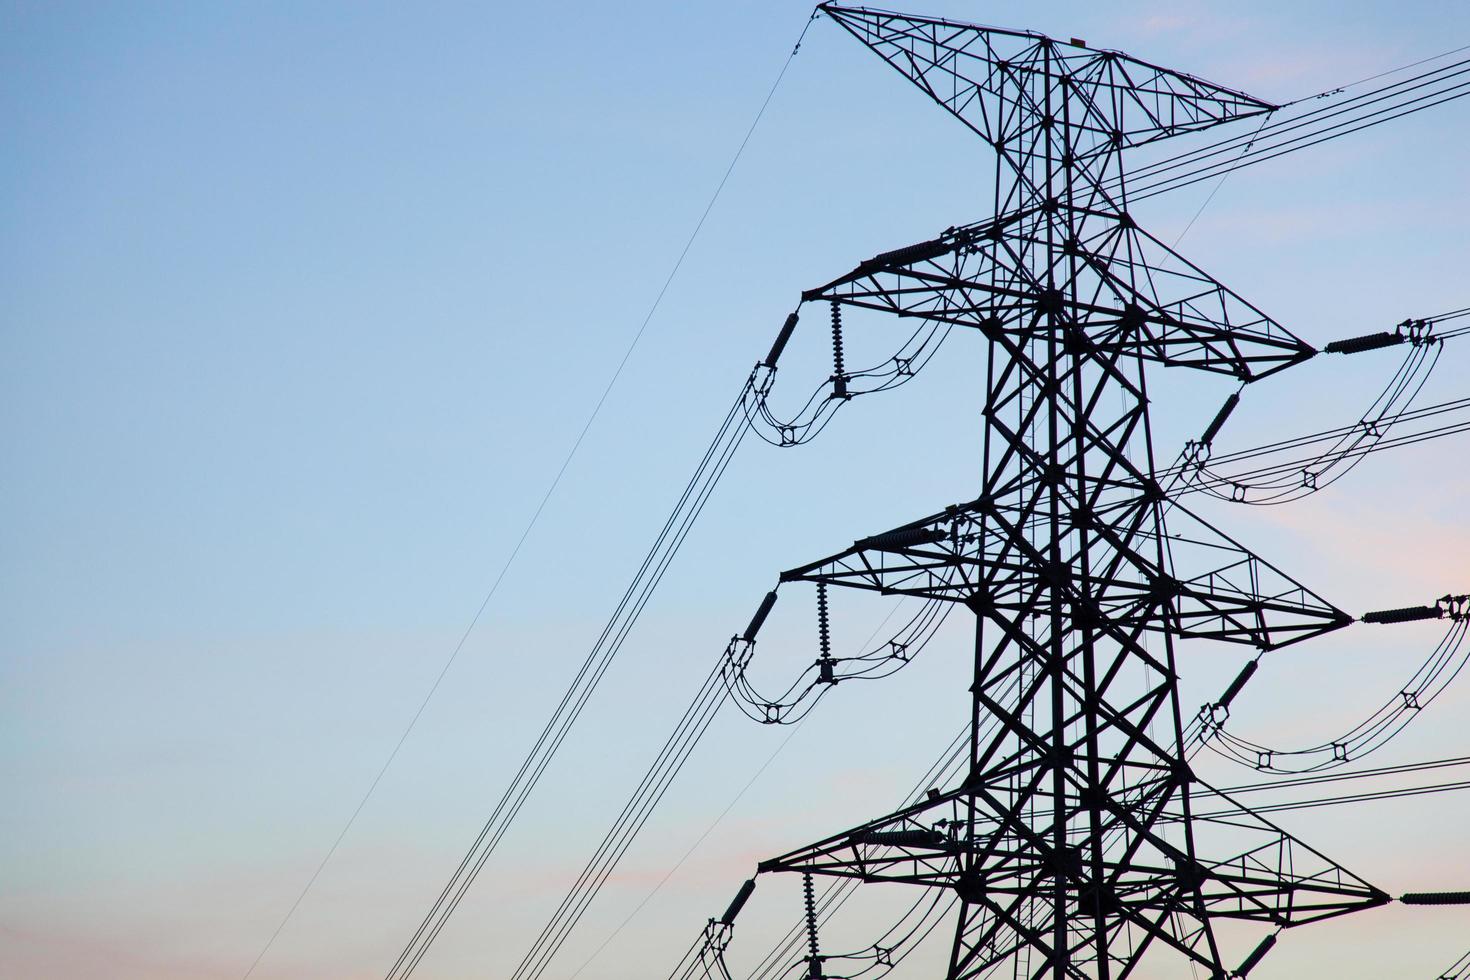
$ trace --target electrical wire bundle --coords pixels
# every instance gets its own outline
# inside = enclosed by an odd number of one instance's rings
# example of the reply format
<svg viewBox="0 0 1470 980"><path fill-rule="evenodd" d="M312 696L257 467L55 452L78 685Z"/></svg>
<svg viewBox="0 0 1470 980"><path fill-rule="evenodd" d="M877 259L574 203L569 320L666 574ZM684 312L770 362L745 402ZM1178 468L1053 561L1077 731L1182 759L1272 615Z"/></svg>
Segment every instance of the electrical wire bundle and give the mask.
<svg viewBox="0 0 1470 980"><path fill-rule="evenodd" d="M1429 324L1435 325L1464 318L1470 316L1470 308L1463 308L1428 319ZM1465 335L1470 332L1470 324L1439 331L1438 335L1441 340L1446 340Z"/></svg>
<svg viewBox="0 0 1470 980"><path fill-rule="evenodd" d="M1439 975L1438 980L1470 980L1470 952L1468 952Z"/></svg>
<svg viewBox="0 0 1470 980"><path fill-rule="evenodd" d="M1183 477L1180 492L1201 491L1222 500L1255 505L1283 504L1302 499L1340 480L1378 446L1392 426L1408 417L1410 406L1427 382L1442 352L1442 344L1425 330L1410 335L1411 348L1388 384L1355 424L1335 431L1336 435L1301 437L1211 460L1209 443L1192 443L1183 462L1163 475ZM1283 462L1277 457L1281 452L1296 451L1312 445L1316 454ZM1221 472L1221 465L1249 463L1251 469ZM1328 446L1316 452L1315 444L1331 440Z"/></svg>
<svg viewBox="0 0 1470 980"><path fill-rule="evenodd" d="M758 383L749 389L743 405L747 421L759 437L772 445L787 447L804 444L815 438L827 425L843 403L854 397L895 389L913 379L930 361L948 336L951 325L925 320L890 358L870 368L848 373L843 363L840 310L833 304L834 374L815 388L805 403L788 418L780 418L771 409L769 403L770 385ZM779 346L767 363L780 353ZM794 326L794 319L787 321Z"/></svg>
<svg viewBox="0 0 1470 980"><path fill-rule="evenodd" d="M411 976L504 836L616 656L694 524L746 433L753 430L779 445L801 445L819 434L840 404L855 396L893 389L909 381L931 359L949 328L934 323L921 326L890 359L874 369L850 373L843 370L840 311L833 305L833 336L836 371L828 383L833 392L820 401L814 393L803 418L779 423L767 408L778 358L796 325L796 315L789 316L768 357L753 369L673 511L593 647L518 772L388 974L385 980L404 980ZM513 980L535 980L543 973L632 842L712 720L726 693L720 679L731 660L727 655L712 670L634 794L513 975ZM885 655L865 654L844 660L863 664L842 678L885 676L907 663L906 651L922 649L943 619L933 608L916 616L911 629L884 646ZM779 434L775 440L760 429L762 424ZM816 703L812 697L802 716Z"/></svg>
<svg viewBox="0 0 1470 980"><path fill-rule="evenodd" d="M754 372L727 414L678 501L587 656L523 762L459 864L385 977L389 980L402 980L412 975L506 833L561 746L655 591L729 464L747 431L740 408L755 378Z"/></svg>
<svg viewBox="0 0 1470 980"><path fill-rule="evenodd" d="M766 971L761 974L772 979L813 975L812 960L817 960L821 976L835 980L879 980L897 967L924 942L958 901L957 897L937 891L931 896L921 896L873 943L860 949L839 953L809 952L805 955L778 961L785 965L773 972ZM707 980L734 980L723 957L731 935L727 924L711 922L705 933L685 955L670 980L703 977ZM818 900L809 894L808 916L802 920L794 934L797 947L806 938L809 950L816 950L809 930L815 928L822 911Z"/></svg>
<svg viewBox="0 0 1470 980"><path fill-rule="evenodd" d="M510 827L628 637L700 514L747 432L757 429L754 418L772 419L765 405L775 379L775 362L795 326L795 316L789 317L769 356L752 371L649 552L546 725L488 819L384 979L403 980L412 975ZM654 763L586 867L518 967L513 980L532 980L541 976L641 828L707 728L724 697L721 659L706 679ZM922 328L882 367L853 374L841 372L839 320L834 316L834 342L840 371L832 379L880 378L875 386L848 388L845 396L828 399L822 404L834 406L855 395L890 389L906 382L930 359L948 329ZM811 441L831 417L831 411L818 412L821 424L808 424L786 446ZM880 668L867 664L864 674L879 672Z"/></svg>
<svg viewBox="0 0 1470 980"><path fill-rule="evenodd" d="M1316 787L1320 785L1379 778L1470 766L1470 757L1456 757L1352 772L1317 775L1230 787L1217 790L1203 786L1194 794L1197 801L1214 796L1224 797ZM1470 789L1470 780L1460 779L1447 782L1413 785L1389 789L1252 804L1251 813L1262 814L1440 793ZM1240 811L1233 809L1211 812L1197 812L1191 816L1197 818L1229 817Z"/></svg>
<svg viewBox="0 0 1470 980"><path fill-rule="evenodd" d="M966 725L916 783L904 800L903 809L925 800L931 788L949 784L959 777L967 764L971 731ZM707 930L674 968L668 980L686 980L698 976L730 976L723 965L723 953L729 939L728 930ZM921 929L906 924L922 901L911 909L874 945L852 954L858 961L871 960L865 969L875 970L885 966L877 960L890 959L893 966L932 931L933 924ZM748 976L750 980L777 980L807 961L800 954L807 924L804 918L791 927L756 965ZM830 920L854 893L859 882L851 878L837 878L823 888L815 900L816 922L823 924ZM984 738L997 732L1001 723L999 718L989 717L979 735ZM1001 693L1007 699L1018 694L1022 679L1017 675ZM879 850L878 845L857 845L856 850L863 854L873 854ZM891 937L902 934L908 937L903 944L891 942ZM885 958L878 955L880 948L888 954ZM883 973L867 973L871 978Z"/></svg>
<svg viewBox="0 0 1470 980"><path fill-rule="evenodd" d="M1321 105L1276 118L1268 118L1256 131L1217 141L1131 170L1126 179L1126 197L1135 202L1225 175L1238 169L1347 135L1470 95L1470 59L1461 59L1340 101L1333 99L1342 89L1288 104L1275 112L1320 100ZM1121 177L1108 188L1116 193L1124 190L1124 181Z"/></svg>
<svg viewBox="0 0 1470 980"><path fill-rule="evenodd" d="M804 670L779 697L769 698L756 691L746 675L754 652L754 644L735 636L726 652L724 672L725 685L735 703L748 718L764 724L794 724L806 717L828 690L845 680L875 680L890 676L903 668L925 649L952 610L953 603L932 598L923 601L919 609L890 639L869 651L850 657L828 657L824 644L823 655Z"/></svg>
<svg viewBox="0 0 1470 980"><path fill-rule="evenodd" d="M769 609L767 605L742 635L735 637L724 655L715 664L649 768L598 847L513 974L510 980L534 980L542 975L646 823L714 719L728 694L731 649L754 650L755 634ZM887 658L907 662L899 652L909 645L927 643L937 625L925 626L937 617L925 608L878 651L889 651ZM866 660L866 656L849 658L830 658L833 663Z"/></svg>
<svg viewBox="0 0 1470 980"><path fill-rule="evenodd" d="M1394 696L1367 718L1337 738L1314 746L1289 750L1272 748L1235 735L1224 726L1229 707L1221 710L1214 706L1201 719L1205 725L1200 738L1212 751L1259 770L1286 773L1307 773L1338 767L1365 756L1386 744L1407 726L1417 713L1434 701L1455 678L1470 658L1470 644L1465 641L1470 628L1470 617L1455 613L1447 632L1424 662ZM1463 607L1464 597L1446 597L1446 601L1457 598Z"/></svg>
<svg viewBox="0 0 1470 980"><path fill-rule="evenodd" d="M1258 504L1279 502L1252 497L1248 491L1274 482L1310 492L1328 485L1320 478L1325 466L1346 463L1349 470L1358 460L1374 452L1403 447L1470 431L1470 398L1460 398L1415 409L1406 409L1383 423L1360 422L1229 453L1210 456L1208 473L1198 468L1188 452L1177 463L1159 475L1178 481L1169 490L1173 496L1205 491L1218 498L1238 503ZM1404 431L1407 423L1420 423L1432 420L1435 424ZM1346 473L1346 468L1335 473L1329 482L1334 482ZM1306 473L1317 473L1317 479L1307 479Z"/></svg>
<svg viewBox="0 0 1470 980"><path fill-rule="evenodd" d="M687 980L699 976L730 976L723 963L724 946L728 941L706 930L670 973L669 980ZM755 966L748 980L772 980L785 975L795 966L805 962L805 958L799 955L805 938L806 919L799 919ZM946 784L958 775L966 762L969 734L968 727L949 743L938 759L922 776L905 799L905 806L921 801L930 787ZM858 882L853 879L836 879L822 889L815 899L815 912L819 923L828 922L855 892ZM861 850L871 851L876 849L865 845Z"/></svg>
<svg viewBox="0 0 1470 980"><path fill-rule="evenodd" d="M629 799L583 869L511 976L511 980L532 980L542 975L646 823L716 716L727 695L720 680L722 663L717 662Z"/></svg>
<svg viewBox="0 0 1470 980"><path fill-rule="evenodd" d="M685 954L676 969L679 980L686 980L698 976L715 980L733 980L723 957L729 938L728 927L722 929L712 919L710 924Z"/></svg>

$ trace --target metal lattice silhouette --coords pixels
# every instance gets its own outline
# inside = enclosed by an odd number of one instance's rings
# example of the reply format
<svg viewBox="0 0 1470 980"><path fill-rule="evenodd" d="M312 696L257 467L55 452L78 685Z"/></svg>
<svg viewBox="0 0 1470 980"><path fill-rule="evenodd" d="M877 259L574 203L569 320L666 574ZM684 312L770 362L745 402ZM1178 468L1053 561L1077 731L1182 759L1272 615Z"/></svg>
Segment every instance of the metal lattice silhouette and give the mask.
<svg viewBox="0 0 1470 980"><path fill-rule="evenodd" d="M1198 637L1273 649L1338 629L1353 619L1179 505L1159 479L1149 430L1147 368L1158 364L1230 375L1243 385L1312 357L1314 349L1137 226L1128 213L1125 161L1132 147L1272 110L1268 102L1132 58L1038 35L825 4L822 9L994 148L1000 160L994 219L879 256L802 297L977 329L988 343L983 484L977 499L858 542L850 549L782 574L782 579L960 602L976 615L969 770L959 784L916 805L763 863L761 869L951 888L960 906L947 977L985 977L1007 965L1030 977L1126 978L1147 957L1188 964L1215 979L1243 973L1271 942L1244 958L1217 935L1222 919L1247 920L1277 929L1385 903L1388 896L1197 780L1188 766L1176 679L1176 640ZM1194 805L1208 795L1208 817Z"/></svg>

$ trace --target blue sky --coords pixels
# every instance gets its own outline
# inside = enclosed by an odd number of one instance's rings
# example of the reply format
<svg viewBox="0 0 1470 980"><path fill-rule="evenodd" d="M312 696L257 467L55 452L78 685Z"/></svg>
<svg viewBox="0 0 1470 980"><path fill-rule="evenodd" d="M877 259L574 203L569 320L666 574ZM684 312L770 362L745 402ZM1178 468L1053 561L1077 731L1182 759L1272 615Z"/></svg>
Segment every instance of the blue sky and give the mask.
<svg viewBox="0 0 1470 980"><path fill-rule="evenodd" d="M328 5L6 5L0 15L0 453L0 776L9 790L0 818L0 973L27 978L241 976L348 815L463 630L633 335L806 18L789 4ZM876 253L986 215L992 165L979 144L830 23L813 28L687 261L519 561L360 822L256 976L380 976L472 836L625 584L718 419L800 292ZM707 667L780 570L966 495L976 473L978 344L964 343L903 392L853 405L807 450L747 447L557 766L424 968L433 977L484 976L514 965ZM1232 175L1186 236L1181 251L1314 343L1465 305L1467 101ZM964 717L955 659L940 653L890 681L831 699L584 976L633 977L672 962L758 859L889 808ZM1470 42L1470 11L1447 4L933 4L923 11L1085 38L1276 100L1295 99ZM1464 445L1439 443L1373 458L1344 482L1288 511L1220 511L1221 523L1348 610L1408 604L1470 586ZM1435 637L1430 627L1350 631L1271 663L1242 717L1266 737L1315 739L1350 724L1413 668ZM557 967L569 975L680 857L786 735L724 717ZM1446 795L1281 822L1390 891L1464 887L1466 804ZM1466 943L1464 910L1391 909L1291 934L1253 977L1435 975ZM1261 389L1231 422L1237 445L1352 420L1394 359L1312 364ZM1463 754L1463 684L1382 755L1386 762ZM1161 446L1197 432L1226 392L1162 382ZM1238 668L1239 654L1205 650L1185 664L1185 705L1201 702ZM1172 241L1209 192L1200 187L1148 204L1144 224ZM796 913L795 892L763 886L742 938ZM1451 349L1424 399L1462 396L1465 351ZM838 635L865 636L886 609L844 599ZM771 622L799 663L807 613L783 608ZM798 339L792 363L820 375L816 336Z"/></svg>

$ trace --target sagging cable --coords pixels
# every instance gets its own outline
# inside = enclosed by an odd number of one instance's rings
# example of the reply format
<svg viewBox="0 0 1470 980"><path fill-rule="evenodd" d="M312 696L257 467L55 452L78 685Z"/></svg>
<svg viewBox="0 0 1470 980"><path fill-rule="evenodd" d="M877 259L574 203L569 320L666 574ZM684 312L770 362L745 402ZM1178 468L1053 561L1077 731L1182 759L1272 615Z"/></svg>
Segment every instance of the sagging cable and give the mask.
<svg viewBox="0 0 1470 980"><path fill-rule="evenodd" d="M1242 738L1226 727L1229 704L1255 672L1255 660L1245 667L1218 701L1202 706L1197 717L1198 729L1192 729L1189 738L1228 758L1261 771L1279 773L1306 773L1336 768L1362 758L1391 741L1449 686L1470 661L1470 595L1443 596L1435 606L1411 607L1365 614L1364 622L1395 623L1447 618L1451 623L1442 638L1415 672L1376 712L1333 740L1301 749L1278 749Z"/></svg>
<svg viewBox="0 0 1470 980"><path fill-rule="evenodd" d="M832 651L830 618L824 582L818 582L818 654L781 694L774 697L758 692L747 675L757 647L752 636L734 636L726 650L724 665L725 683L737 706L750 719L766 725L789 725L800 721L813 710L824 694L845 680L875 680L890 676L903 668L925 649L938 632L955 604L935 598L925 600L914 615L885 642L871 647L865 644L855 656L835 656ZM765 617L758 611L756 624Z"/></svg>
<svg viewBox="0 0 1470 980"><path fill-rule="evenodd" d="M1315 466L1320 487L1320 462L1328 458L1346 462L1387 449L1409 446L1470 431L1470 398L1460 398L1395 414L1389 424L1365 418L1359 422L1222 455L1205 452L1200 442L1189 442L1178 461L1160 473L1172 497L1204 490L1222 498L1225 490L1243 486L1249 489L1256 480L1287 476L1297 477L1291 482L1300 483L1301 474ZM1440 424L1400 433L1406 422L1419 422L1435 418ZM1254 468L1227 474L1213 472L1218 466L1246 464ZM1340 440L1361 435L1367 437L1343 448ZM1310 451L1315 444L1339 444L1325 451ZM1204 472L1201 464L1208 458L1212 472ZM1393 435L1385 434L1384 425L1392 424ZM1297 454L1283 459L1285 453Z"/></svg>
<svg viewBox="0 0 1470 980"><path fill-rule="evenodd" d="M753 382L747 381L628 587L520 767L459 864L385 976L385 980L405 980L413 974L482 871L540 781L640 617L737 450L748 427L740 411ZM703 699L720 693L718 664L696 702L707 707ZM711 701L717 707L723 697Z"/></svg>
<svg viewBox="0 0 1470 980"><path fill-rule="evenodd" d="M1440 974L1438 980L1467 980L1470 976L1470 952L1468 952Z"/></svg>
<svg viewBox="0 0 1470 980"><path fill-rule="evenodd" d="M1303 459L1280 460L1278 454L1324 440L1315 436L1289 440L1259 449L1217 456L1212 451L1212 442L1238 403L1238 394L1228 399L1198 442L1188 442L1179 461L1168 469L1169 485L1183 484L1178 492L1202 491L1229 502L1257 505L1280 504L1298 500L1336 482L1383 442L1389 429L1412 414L1409 409L1437 364L1443 347L1428 320L1405 320L1395 333L1386 332L1329 343L1328 351L1353 352L1408 342L1411 349L1386 386L1355 425L1339 430L1322 451ZM1235 469L1239 463L1248 463L1248 468Z"/></svg>
<svg viewBox="0 0 1470 980"><path fill-rule="evenodd" d="M815 438L833 418L836 408L855 397L893 389L909 382L928 364L949 334L951 325L931 320L924 320L890 358L875 366L859 370L847 369L840 300L832 298L832 312L834 372L815 388L802 406L785 418L777 416L770 406L776 363L793 335L799 318L797 311L789 314L764 361L757 363L743 403L743 410L752 429L764 440L773 445L788 447L803 444ZM803 294L803 302L815 301L815 296Z"/></svg>

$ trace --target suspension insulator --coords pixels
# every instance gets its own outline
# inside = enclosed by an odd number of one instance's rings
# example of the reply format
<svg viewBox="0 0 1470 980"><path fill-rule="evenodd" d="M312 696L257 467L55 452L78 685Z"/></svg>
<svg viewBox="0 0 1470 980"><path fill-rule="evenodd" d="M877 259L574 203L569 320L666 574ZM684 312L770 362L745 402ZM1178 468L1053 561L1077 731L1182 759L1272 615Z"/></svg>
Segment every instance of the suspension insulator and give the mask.
<svg viewBox="0 0 1470 980"><path fill-rule="evenodd" d="M826 582L817 582L818 623L819 645L820 656L818 661L819 675L819 683L836 683L833 668L834 662L831 656L830 621Z"/></svg>
<svg viewBox="0 0 1470 980"><path fill-rule="evenodd" d="M804 873L803 880L805 914L808 936L809 953L808 962L809 966L808 977L812 980L824 980L821 966L822 960L819 950L817 930L817 912L811 873Z"/></svg>
<svg viewBox="0 0 1470 980"><path fill-rule="evenodd" d="M756 883L754 879L748 879L743 884L719 920L720 924L727 926L732 925L734 920L751 896L755 889Z"/></svg>
<svg viewBox="0 0 1470 980"><path fill-rule="evenodd" d="M960 243L952 240L936 239L919 243L879 254L861 264L860 268L870 269L887 268L909 265L924 261L929 261L954 252Z"/></svg>
<svg viewBox="0 0 1470 980"><path fill-rule="evenodd" d="M832 397L845 399L849 397L847 389L847 377L845 371L841 316L841 304L834 299L831 303L831 318L832 330L834 371L832 379L833 388Z"/></svg>
<svg viewBox="0 0 1470 980"><path fill-rule="evenodd" d="M747 642L753 642L759 630L771 611L777 599L777 592L773 590L766 594L756 612L747 626L741 638Z"/></svg>
<svg viewBox="0 0 1470 980"><path fill-rule="evenodd" d="M1376 333L1330 342L1323 350L1327 353L1350 354L1392 346L1402 343L1407 338L1403 334L1384 331Z"/></svg>
<svg viewBox="0 0 1470 980"><path fill-rule="evenodd" d="M1230 395L1204 433L1200 440L1201 444L1208 446L1212 444L1213 440L1240 402L1240 396L1237 392Z"/></svg>
<svg viewBox="0 0 1470 980"><path fill-rule="evenodd" d="M763 363L766 367L774 369L777 361L794 332L799 319L799 312L793 311L786 319L780 331Z"/></svg>
<svg viewBox="0 0 1470 980"><path fill-rule="evenodd" d="M1220 698L1215 704L1216 708L1228 708L1233 699L1251 678L1258 668L1259 660L1251 660L1245 665Z"/></svg>
<svg viewBox="0 0 1470 980"><path fill-rule="evenodd" d="M1360 621L1368 623L1391 624L1441 618L1443 614L1443 610L1435 606L1417 606L1375 611L1363 614Z"/></svg>
<svg viewBox="0 0 1470 980"><path fill-rule="evenodd" d="M1237 977L1245 977L1265 956L1274 946L1277 941L1277 934L1274 933L1265 937L1236 970L1234 974Z"/></svg>
<svg viewBox="0 0 1470 980"><path fill-rule="evenodd" d="M944 540L947 536L945 531L939 528L930 528L918 527L898 530L875 535L856 542L856 547L884 551L898 551L925 544L932 544Z"/></svg>
<svg viewBox="0 0 1470 980"><path fill-rule="evenodd" d="M1403 904L1414 905L1453 905L1470 904L1470 891L1452 892L1405 893L1400 899Z"/></svg>
<svg viewBox="0 0 1470 980"><path fill-rule="evenodd" d="M830 660L830 624L826 582L818 582L817 589L819 640L819 647L822 660Z"/></svg>

